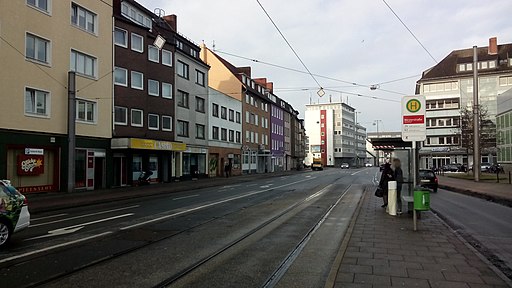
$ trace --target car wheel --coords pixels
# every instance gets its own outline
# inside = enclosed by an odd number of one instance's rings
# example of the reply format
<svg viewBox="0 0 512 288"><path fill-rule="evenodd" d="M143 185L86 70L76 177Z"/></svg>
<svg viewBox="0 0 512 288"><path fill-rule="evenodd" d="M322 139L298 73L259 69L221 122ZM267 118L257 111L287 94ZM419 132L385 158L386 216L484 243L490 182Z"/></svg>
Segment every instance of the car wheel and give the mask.
<svg viewBox="0 0 512 288"><path fill-rule="evenodd" d="M0 248L5 246L9 241L12 233L12 230L6 222L6 220L2 219L0 219Z"/></svg>

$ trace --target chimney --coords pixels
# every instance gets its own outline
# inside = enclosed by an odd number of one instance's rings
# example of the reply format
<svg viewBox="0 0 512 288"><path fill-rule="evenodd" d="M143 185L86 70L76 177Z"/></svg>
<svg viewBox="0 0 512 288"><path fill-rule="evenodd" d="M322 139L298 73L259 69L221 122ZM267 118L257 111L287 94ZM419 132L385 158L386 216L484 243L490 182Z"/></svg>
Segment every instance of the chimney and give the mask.
<svg viewBox="0 0 512 288"><path fill-rule="evenodd" d="M489 39L488 54L491 55L496 55L498 54L497 37L493 37Z"/></svg>
<svg viewBox="0 0 512 288"><path fill-rule="evenodd" d="M273 93L273 82L268 82L267 85L267 89L271 90L270 91L270 93Z"/></svg>
<svg viewBox="0 0 512 288"><path fill-rule="evenodd" d="M177 32L177 16L173 14L171 15L167 15L163 17L163 18L173 31Z"/></svg>

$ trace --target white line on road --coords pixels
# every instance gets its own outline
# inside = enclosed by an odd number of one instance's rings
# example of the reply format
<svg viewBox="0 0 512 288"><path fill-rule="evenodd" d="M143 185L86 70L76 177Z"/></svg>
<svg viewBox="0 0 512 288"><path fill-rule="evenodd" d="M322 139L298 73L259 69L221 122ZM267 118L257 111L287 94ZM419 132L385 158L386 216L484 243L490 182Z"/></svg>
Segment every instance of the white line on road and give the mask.
<svg viewBox="0 0 512 288"><path fill-rule="evenodd" d="M363 169L365 170L360 170L351 174L351 176L353 176L363 171L366 171L368 169Z"/></svg>
<svg viewBox="0 0 512 288"><path fill-rule="evenodd" d="M36 218L29 219L32 221L37 221L46 219L59 217L68 215L67 213L64 213L60 214L47 216Z"/></svg>
<svg viewBox="0 0 512 288"><path fill-rule="evenodd" d="M64 219L51 221L49 222L31 225L30 226L30 227L34 227L51 224L67 221L77 219L83 218L91 216L99 215L124 210L136 208L140 206L141 205L134 205L132 206L131 206L120 208L110 210L102 211L94 213L77 216L72 217Z"/></svg>
<svg viewBox="0 0 512 288"><path fill-rule="evenodd" d="M61 228L52 230L47 232L48 234L43 235L30 238L23 240L26 241L38 239L61 235L64 234L70 234L65 232L68 231L73 231L69 233L71 233L75 232L86 226L99 223L117 219L126 217L134 215L134 213L126 213L128 214L124 214L111 217L97 220L66 227ZM75 229L75 228L79 228L80 229Z"/></svg>
<svg viewBox="0 0 512 288"><path fill-rule="evenodd" d="M94 235L79 239L64 243L59 244L36 250L22 254L6 258L0 260L0 263L2 263L21 258L29 256L40 253L58 248L63 247L96 238L103 236L114 233L111 231L107 232L106 232L99 234Z"/></svg>
<svg viewBox="0 0 512 288"><path fill-rule="evenodd" d="M178 200L190 198L197 197L199 196L199 194L196 194L192 195L186 196L175 198L171 199L173 200Z"/></svg>
<svg viewBox="0 0 512 288"><path fill-rule="evenodd" d="M182 211L167 215L135 224L120 228L120 230L125 230L145 225L156 222L174 217L191 212L199 210L218 205L224 203L239 199L266 192L271 190L288 186L302 182L310 180L309 178L301 180L286 184L272 188L262 190L258 191L250 192L246 194L229 198L215 202L207 204L202 205Z"/></svg>

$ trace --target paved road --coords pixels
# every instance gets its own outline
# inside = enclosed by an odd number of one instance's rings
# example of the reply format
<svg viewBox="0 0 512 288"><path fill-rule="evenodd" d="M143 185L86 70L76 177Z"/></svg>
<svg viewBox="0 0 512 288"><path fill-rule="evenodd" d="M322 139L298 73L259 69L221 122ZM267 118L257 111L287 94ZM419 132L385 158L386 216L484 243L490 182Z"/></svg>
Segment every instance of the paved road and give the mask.
<svg viewBox="0 0 512 288"><path fill-rule="evenodd" d="M496 265L506 274L511 278L512 264L512 208L477 198L440 189L437 194L431 193L431 204L432 208L441 214L451 225L454 229L462 235Z"/></svg>
<svg viewBox="0 0 512 288"><path fill-rule="evenodd" d="M221 287L288 286L308 283L309 287L322 287L351 218L366 186L375 176L376 168L357 170L326 169L320 172L311 172L257 180L229 186L193 190L161 196L83 207L35 215L30 228L14 236L13 243L7 250L0 252L0 277L3 287L27 287L43 284L48 287L166 287L170 285L180 287Z"/></svg>

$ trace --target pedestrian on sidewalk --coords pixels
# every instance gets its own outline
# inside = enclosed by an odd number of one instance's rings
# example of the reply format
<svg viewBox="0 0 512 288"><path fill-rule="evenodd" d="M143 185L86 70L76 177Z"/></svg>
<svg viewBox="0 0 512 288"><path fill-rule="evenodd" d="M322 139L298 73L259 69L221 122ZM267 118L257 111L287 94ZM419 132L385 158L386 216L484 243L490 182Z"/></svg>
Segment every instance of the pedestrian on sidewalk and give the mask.
<svg viewBox="0 0 512 288"><path fill-rule="evenodd" d="M403 181L403 172L401 168L401 163L400 159L396 158L393 160L394 178L397 183L397 197L398 211L401 212L402 208L402 204L401 193Z"/></svg>
<svg viewBox="0 0 512 288"><path fill-rule="evenodd" d="M386 208L388 204L388 182L390 181L394 181L394 173L389 163L385 163L384 166L379 183L379 187L382 189L383 193L383 200L384 204L380 207Z"/></svg>
<svg viewBox="0 0 512 288"><path fill-rule="evenodd" d="M230 167L229 163L226 163L224 167L225 177L228 178L229 176Z"/></svg>

